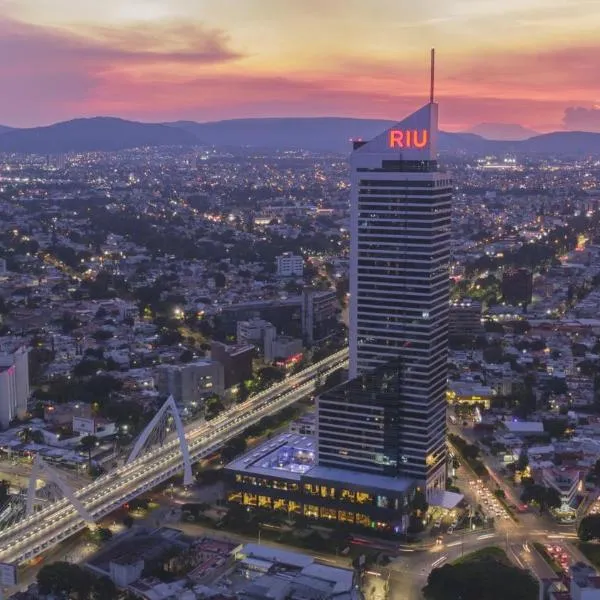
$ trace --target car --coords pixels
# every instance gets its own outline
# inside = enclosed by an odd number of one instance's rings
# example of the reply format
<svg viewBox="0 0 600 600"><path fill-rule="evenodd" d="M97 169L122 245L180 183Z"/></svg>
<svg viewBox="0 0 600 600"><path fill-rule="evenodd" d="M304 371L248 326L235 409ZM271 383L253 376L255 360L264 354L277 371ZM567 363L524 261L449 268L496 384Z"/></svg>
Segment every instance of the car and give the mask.
<svg viewBox="0 0 600 600"><path fill-rule="evenodd" d="M454 531L454 527L452 526L450 526L447 531L447 534L452 534Z"/></svg>
<svg viewBox="0 0 600 600"><path fill-rule="evenodd" d="M435 521L433 527L441 527L442 522L441 519L439 519Z"/></svg>

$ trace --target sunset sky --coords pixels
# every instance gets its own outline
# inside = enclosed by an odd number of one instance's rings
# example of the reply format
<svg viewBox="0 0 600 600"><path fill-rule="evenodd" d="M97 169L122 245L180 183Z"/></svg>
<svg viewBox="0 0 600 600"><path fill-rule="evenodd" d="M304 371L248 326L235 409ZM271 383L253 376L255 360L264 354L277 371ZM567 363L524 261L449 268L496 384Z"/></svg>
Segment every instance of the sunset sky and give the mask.
<svg viewBox="0 0 600 600"><path fill-rule="evenodd" d="M600 0L0 0L0 124L19 126L41 125L81 116L109 115L148 121L188 119L202 121L254 116L343 116L400 118L427 99L429 47L437 47L437 90L442 128L459 131L482 122L519 123L537 130L577 129L600 130Z"/></svg>

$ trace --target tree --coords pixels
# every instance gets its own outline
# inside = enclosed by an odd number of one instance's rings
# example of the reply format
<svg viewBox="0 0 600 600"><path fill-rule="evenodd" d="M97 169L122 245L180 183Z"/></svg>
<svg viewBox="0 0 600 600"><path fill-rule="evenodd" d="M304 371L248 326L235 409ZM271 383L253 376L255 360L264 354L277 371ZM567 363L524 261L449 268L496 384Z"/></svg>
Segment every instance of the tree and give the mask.
<svg viewBox="0 0 600 600"><path fill-rule="evenodd" d="M549 419L543 421L544 431L552 438L559 438L563 436L568 426L568 423L566 419Z"/></svg>
<svg viewBox="0 0 600 600"><path fill-rule="evenodd" d="M83 450L88 452L88 471L91 472L92 465L92 461L91 452L96 446L98 440L96 436L92 435L87 435L81 439L80 444Z"/></svg>
<svg viewBox="0 0 600 600"><path fill-rule="evenodd" d="M39 444L43 444L45 442L44 437L42 432L38 430L34 430L30 427L26 427L18 433L19 437L23 443L27 443L31 442Z"/></svg>
<svg viewBox="0 0 600 600"><path fill-rule="evenodd" d="M96 577L76 564L64 562L55 562L43 566L36 575L40 593L68 599L74 595L80 600L116 600L119 596L117 588L107 576Z"/></svg>
<svg viewBox="0 0 600 600"><path fill-rule="evenodd" d="M226 284L226 277L223 273L219 271L214 274L214 277L215 287L219 289L224 288Z"/></svg>
<svg viewBox="0 0 600 600"><path fill-rule="evenodd" d="M588 541L596 539L600 539L600 515L595 514L593 515L589 515L583 518L579 524L577 532L578 536L581 541Z"/></svg>
<svg viewBox="0 0 600 600"><path fill-rule="evenodd" d="M109 528L105 528L101 527L97 529L95 533L98 540L98 541L103 542L109 541L112 537L112 532Z"/></svg>
<svg viewBox="0 0 600 600"><path fill-rule="evenodd" d="M249 398L250 392L248 385L246 381L242 381L239 383L238 390L238 402L243 402Z"/></svg>
<svg viewBox="0 0 600 600"><path fill-rule="evenodd" d="M285 380L285 375L284 371L276 367L268 366L259 370L258 377L261 383L266 386Z"/></svg>
<svg viewBox="0 0 600 600"><path fill-rule="evenodd" d="M504 357L504 353L501 345L496 344L488 347L484 349L483 353L483 357L486 363L499 363L503 362Z"/></svg>
<svg viewBox="0 0 600 600"><path fill-rule="evenodd" d="M185 363L189 363L193 360L194 356L193 352L191 350L187 349L181 353L181 354L179 358L180 362Z"/></svg>
<svg viewBox="0 0 600 600"><path fill-rule="evenodd" d="M516 465L516 470L523 472L526 468L528 466L529 462L528 452L526 447L522 447Z"/></svg>
<svg viewBox="0 0 600 600"><path fill-rule="evenodd" d="M4 479L0 481L0 507L4 505L4 503L8 500L10 488L10 482Z"/></svg>
<svg viewBox="0 0 600 600"><path fill-rule="evenodd" d="M73 373L75 377L87 377L95 374L98 370L102 369L105 365L103 361L91 360L85 358L77 364L73 369Z"/></svg>
<svg viewBox="0 0 600 600"><path fill-rule="evenodd" d="M417 489L414 494L413 498L410 504L412 510L416 512L419 517L428 510L429 505L426 499L426 497L422 490Z"/></svg>
<svg viewBox="0 0 600 600"><path fill-rule="evenodd" d="M130 515L126 515L123 519L122 521L124 526L128 529L131 529L134 523L134 519Z"/></svg>
<svg viewBox="0 0 600 600"><path fill-rule="evenodd" d="M96 342L100 342L105 341L112 338L114 335L112 331L105 329L99 329L92 334L92 336Z"/></svg>
<svg viewBox="0 0 600 600"><path fill-rule="evenodd" d="M541 513L547 509L552 508L557 508L561 506L561 501L560 494L553 488L534 483L526 487L525 488L521 496L521 501L527 504L533 502L539 505Z"/></svg>
<svg viewBox="0 0 600 600"><path fill-rule="evenodd" d="M426 600L504 600L508 598L512 600L536 600L538 596L538 582L526 571L512 566L505 555L496 557L490 554L480 558L475 557L470 560L466 556L462 561L455 564L447 564L439 568L433 569L429 575L427 585L423 591Z"/></svg>
<svg viewBox="0 0 600 600"><path fill-rule="evenodd" d="M92 596L94 600L112 600L119 597L118 589L110 578L106 576L102 576L94 579L92 586Z"/></svg>
<svg viewBox="0 0 600 600"><path fill-rule="evenodd" d="M80 599L89 597L91 589L91 579L78 565L65 562L56 562L44 566L40 569L37 575L37 582L41 593L49 595L53 594L60 597L68 597L75 592Z"/></svg>
<svg viewBox="0 0 600 600"><path fill-rule="evenodd" d="M221 457L224 462L228 462L232 460L237 456L241 454L246 450L247 446L246 439L242 436L238 436L233 438L222 448L221 453Z"/></svg>

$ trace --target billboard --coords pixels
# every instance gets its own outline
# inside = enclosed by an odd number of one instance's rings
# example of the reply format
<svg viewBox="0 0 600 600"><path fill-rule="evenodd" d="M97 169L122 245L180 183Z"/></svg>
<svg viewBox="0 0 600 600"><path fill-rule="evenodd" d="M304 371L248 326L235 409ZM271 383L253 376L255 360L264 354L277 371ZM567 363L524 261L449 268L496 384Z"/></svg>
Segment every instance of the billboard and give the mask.
<svg viewBox="0 0 600 600"><path fill-rule="evenodd" d="M93 418L73 417L73 421L72 426L74 432L89 434L94 434L96 430L95 429L95 421Z"/></svg>

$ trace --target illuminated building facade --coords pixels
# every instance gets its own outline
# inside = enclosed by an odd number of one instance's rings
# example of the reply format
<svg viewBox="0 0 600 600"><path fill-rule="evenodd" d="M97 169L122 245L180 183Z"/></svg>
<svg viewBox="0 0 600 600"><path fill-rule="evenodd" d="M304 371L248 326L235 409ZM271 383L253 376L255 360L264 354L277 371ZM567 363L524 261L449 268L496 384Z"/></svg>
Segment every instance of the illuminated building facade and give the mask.
<svg viewBox="0 0 600 600"><path fill-rule="evenodd" d="M354 463L357 469L413 478L426 488L427 493L445 488L446 466L446 405L451 199L452 187L450 176L438 169L436 145L438 134L438 105L432 101L369 142L355 142L351 162L352 167L350 281L350 377L355 378L383 364L400 359L402 366L402 390L396 396L396 419L392 427L386 421L366 439L364 419L347 420L338 404L337 441L333 433L335 414L319 411L319 421L327 420L327 429L319 439L319 456L329 463L347 464L346 468L353 468L346 455L363 456ZM348 397L354 412L371 420L373 411L388 412L386 395L376 394L362 404L352 392Z"/></svg>
<svg viewBox="0 0 600 600"><path fill-rule="evenodd" d="M230 463L226 468L229 482L227 501L252 508L275 511L312 520L321 520L364 528L401 532L406 531L408 506L415 489L414 482L403 478L393 479L385 476L364 474L357 478L352 471L326 467L316 464L316 443L314 437L298 434L289 433L278 436Z"/></svg>

